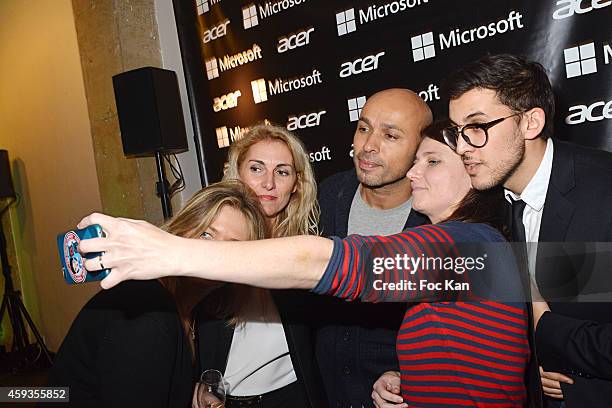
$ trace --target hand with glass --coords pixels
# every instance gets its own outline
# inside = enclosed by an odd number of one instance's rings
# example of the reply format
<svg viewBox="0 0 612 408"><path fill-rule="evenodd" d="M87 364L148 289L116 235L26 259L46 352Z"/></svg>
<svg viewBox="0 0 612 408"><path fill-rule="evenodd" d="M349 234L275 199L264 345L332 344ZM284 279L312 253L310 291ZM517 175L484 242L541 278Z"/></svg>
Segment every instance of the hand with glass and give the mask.
<svg viewBox="0 0 612 408"><path fill-rule="evenodd" d="M226 386L225 381L221 372L214 369L208 369L203 372L198 383L196 385L193 404L195 408L223 408L226 400Z"/></svg>

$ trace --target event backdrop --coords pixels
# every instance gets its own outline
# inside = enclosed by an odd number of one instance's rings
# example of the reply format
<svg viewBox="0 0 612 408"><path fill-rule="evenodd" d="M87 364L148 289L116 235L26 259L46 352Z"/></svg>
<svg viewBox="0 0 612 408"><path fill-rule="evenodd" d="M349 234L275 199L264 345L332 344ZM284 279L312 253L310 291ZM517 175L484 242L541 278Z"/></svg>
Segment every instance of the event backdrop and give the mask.
<svg viewBox="0 0 612 408"><path fill-rule="evenodd" d="M516 53L542 63L549 73L557 96L556 138L612 151L612 0L397 0L393 1L303 0L173 0L199 152L211 182L219 180L229 145L255 123L267 121L285 126L299 135L306 145L319 179L352 166L351 140L360 110L368 96L379 90L392 87L405 87L416 91L432 108L437 117L445 115L446 104L440 100L440 85L451 69L489 53Z"/></svg>

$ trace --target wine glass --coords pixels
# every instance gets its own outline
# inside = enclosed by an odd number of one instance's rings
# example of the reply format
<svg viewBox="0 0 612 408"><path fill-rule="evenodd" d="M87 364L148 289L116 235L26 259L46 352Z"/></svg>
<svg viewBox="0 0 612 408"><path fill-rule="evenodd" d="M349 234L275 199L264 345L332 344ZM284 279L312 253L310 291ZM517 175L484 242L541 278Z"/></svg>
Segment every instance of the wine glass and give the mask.
<svg viewBox="0 0 612 408"><path fill-rule="evenodd" d="M226 390L225 381L221 372L214 369L208 369L203 372L197 385L197 396L198 406L201 408L223 408L226 400Z"/></svg>

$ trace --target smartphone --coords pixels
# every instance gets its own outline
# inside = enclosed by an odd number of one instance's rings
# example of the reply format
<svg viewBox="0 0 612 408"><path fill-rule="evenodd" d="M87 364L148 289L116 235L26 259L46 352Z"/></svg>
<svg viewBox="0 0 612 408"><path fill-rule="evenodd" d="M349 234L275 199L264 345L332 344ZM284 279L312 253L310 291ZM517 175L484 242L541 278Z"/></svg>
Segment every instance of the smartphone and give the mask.
<svg viewBox="0 0 612 408"><path fill-rule="evenodd" d="M78 246L81 240L98 237L103 237L105 235L100 225L94 224L82 229L71 230L57 235L57 242L61 264L65 281L69 284L78 284L93 281L99 281L103 279L110 273L110 269L106 269L95 271L88 271L83 267L84 259L88 259L97 258L101 252L90 253L83 255L79 253Z"/></svg>

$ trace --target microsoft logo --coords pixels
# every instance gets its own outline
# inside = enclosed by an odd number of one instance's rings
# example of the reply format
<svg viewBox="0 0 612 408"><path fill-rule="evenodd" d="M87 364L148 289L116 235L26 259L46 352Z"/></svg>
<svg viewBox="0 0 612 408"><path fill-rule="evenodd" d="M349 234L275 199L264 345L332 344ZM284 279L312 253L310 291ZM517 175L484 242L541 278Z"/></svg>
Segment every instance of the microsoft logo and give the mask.
<svg viewBox="0 0 612 408"><path fill-rule="evenodd" d="M566 71L566 77L569 78L585 75L597 72L597 67L595 53L595 47L593 42L578 46L564 49L564 56Z"/></svg>
<svg viewBox="0 0 612 408"><path fill-rule="evenodd" d="M213 58L206 60L205 63L206 71L208 80L211 80L215 78L219 77L219 73L217 60L214 56Z"/></svg>
<svg viewBox="0 0 612 408"><path fill-rule="evenodd" d="M414 62L435 57L435 49L433 36L433 32L430 32L420 35L413 36L411 39L412 50Z"/></svg>
<svg viewBox="0 0 612 408"><path fill-rule="evenodd" d="M253 81L251 81L251 85L252 89L254 102L257 104L268 100L267 90L266 88L265 79L261 78Z"/></svg>
<svg viewBox="0 0 612 408"><path fill-rule="evenodd" d="M209 11L210 7L209 6L209 0L196 0L196 4L197 10L198 15L201 15Z"/></svg>
<svg viewBox="0 0 612 408"><path fill-rule="evenodd" d="M219 149L220 148L228 147L230 144L229 136L227 126L222 126L224 127L216 128L216 133L218 145Z"/></svg>
<svg viewBox="0 0 612 408"><path fill-rule="evenodd" d="M218 3L222 1L220 0L196 0L196 6L198 15L201 15L208 12L210 10L210 6Z"/></svg>
<svg viewBox="0 0 612 408"><path fill-rule="evenodd" d="M228 146L237 140L240 140L249 129L251 127L232 126L228 127L226 124L225 126L219 127L215 129L216 134L218 146L220 149ZM268 125L271 123L266 119L263 120L264 124Z"/></svg>
<svg viewBox="0 0 612 408"><path fill-rule="evenodd" d="M348 99L348 108L350 121L353 122L359 120L362 109L366 102L366 96L360 96L360 97Z"/></svg>
<svg viewBox="0 0 612 408"><path fill-rule="evenodd" d="M243 19L243 23L245 30L258 25L259 24L256 7L253 3L242 8Z"/></svg>
<svg viewBox="0 0 612 408"><path fill-rule="evenodd" d="M356 31L357 27L356 28L355 13L354 8L349 9L336 14L336 19L338 36L346 35L345 34Z"/></svg>

